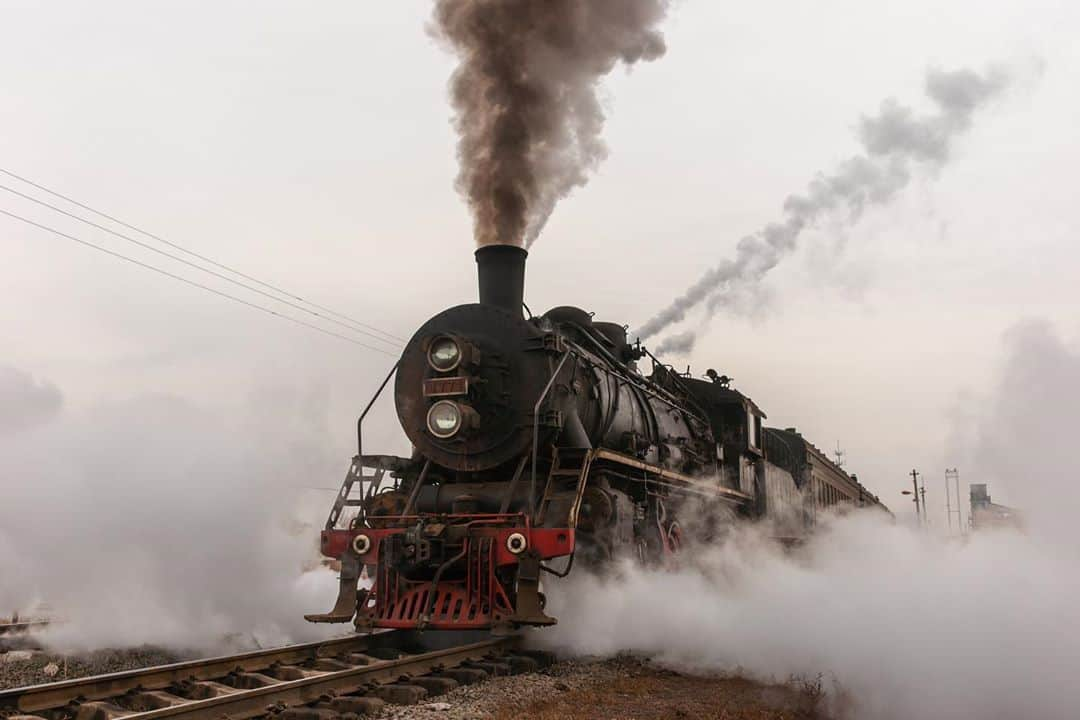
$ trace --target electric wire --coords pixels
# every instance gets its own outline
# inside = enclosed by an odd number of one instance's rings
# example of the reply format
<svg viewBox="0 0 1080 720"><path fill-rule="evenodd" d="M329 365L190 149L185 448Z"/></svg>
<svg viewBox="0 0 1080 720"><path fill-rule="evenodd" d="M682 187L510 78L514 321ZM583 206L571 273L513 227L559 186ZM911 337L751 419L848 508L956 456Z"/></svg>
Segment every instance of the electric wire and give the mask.
<svg viewBox="0 0 1080 720"><path fill-rule="evenodd" d="M401 346L397 342L383 338L320 313L287 300L278 297L223 274L201 266L146 243L70 212L44 201L21 192L0 183L0 189L93 227L108 233L163 256L275 301L363 335L392 346Z"/></svg>
<svg viewBox="0 0 1080 720"><path fill-rule="evenodd" d="M8 211L0 207L0 213L14 219L99 251L138 266L164 275L186 284L234 301L249 307L357 345L361 347L393 357L397 355L382 348L369 345L356 339L319 326L238 297L122 254Z"/></svg>
<svg viewBox="0 0 1080 720"><path fill-rule="evenodd" d="M347 321L355 325L380 334L400 343L406 342L405 338L393 334L334 310L305 299L280 287L256 278L164 238L76 200L72 198L4 168L0 167L0 172L24 183L127 228L139 233L205 262L281 294L304 303L324 312Z"/></svg>

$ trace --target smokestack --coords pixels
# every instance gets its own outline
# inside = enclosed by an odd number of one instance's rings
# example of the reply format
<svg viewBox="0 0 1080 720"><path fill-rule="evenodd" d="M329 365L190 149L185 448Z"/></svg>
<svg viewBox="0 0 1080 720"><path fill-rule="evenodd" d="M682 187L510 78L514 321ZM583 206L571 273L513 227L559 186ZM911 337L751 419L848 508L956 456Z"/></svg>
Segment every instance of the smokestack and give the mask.
<svg viewBox="0 0 1080 720"><path fill-rule="evenodd" d="M525 271L525 263L528 253L524 248L510 245L485 245L474 251L478 269L479 303L500 307L519 317L522 313Z"/></svg>

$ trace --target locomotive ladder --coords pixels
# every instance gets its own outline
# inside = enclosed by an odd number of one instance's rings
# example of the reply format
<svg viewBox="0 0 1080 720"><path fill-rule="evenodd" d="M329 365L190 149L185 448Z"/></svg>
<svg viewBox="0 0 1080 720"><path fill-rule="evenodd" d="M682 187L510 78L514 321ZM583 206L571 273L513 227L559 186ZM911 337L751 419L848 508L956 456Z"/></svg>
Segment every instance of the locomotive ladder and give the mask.
<svg viewBox="0 0 1080 720"><path fill-rule="evenodd" d="M367 501L376 494L381 487L387 469L382 464L376 463L372 474L364 474L364 462L360 456L355 456L352 462L332 507L326 525L326 530L333 530L337 525L343 510L347 507L359 507L362 514ZM358 482L360 491L358 498L351 497L353 488Z"/></svg>
<svg viewBox="0 0 1080 720"><path fill-rule="evenodd" d="M551 463L535 522L538 527L543 525L549 504L554 494L561 490L574 489L575 497L569 520L571 526L576 525L577 509L593 457L593 451L588 448L554 448Z"/></svg>
<svg viewBox="0 0 1080 720"><path fill-rule="evenodd" d="M387 469L380 461L371 466L375 471L371 474L364 474L365 463L362 456L357 455L353 460L335 500L325 527L329 531L334 530L341 518L342 513L346 507L358 507L358 517L362 518L368 501L374 496L381 487ZM360 578L361 569L358 557L347 553L342 558L342 564L339 576L339 593L335 605L328 613L308 614L304 616L307 621L318 623L345 623L352 619L357 610L357 583ZM358 497L351 497L353 489L358 484L361 491Z"/></svg>

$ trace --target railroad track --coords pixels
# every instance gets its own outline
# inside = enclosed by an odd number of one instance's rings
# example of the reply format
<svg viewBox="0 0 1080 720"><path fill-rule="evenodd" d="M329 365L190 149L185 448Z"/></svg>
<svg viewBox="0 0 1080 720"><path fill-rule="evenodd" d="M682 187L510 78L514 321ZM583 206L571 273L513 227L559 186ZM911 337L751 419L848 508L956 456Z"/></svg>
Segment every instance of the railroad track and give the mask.
<svg viewBox="0 0 1080 720"><path fill-rule="evenodd" d="M431 649L418 646L415 633L391 631L186 662L0 691L0 717L16 720L135 720L226 718L236 719L275 715L275 720L332 720L346 714L365 715L378 713L386 703L412 704L465 684L497 675L531 671L549 662L545 655L520 651L518 637L488 638Z"/></svg>

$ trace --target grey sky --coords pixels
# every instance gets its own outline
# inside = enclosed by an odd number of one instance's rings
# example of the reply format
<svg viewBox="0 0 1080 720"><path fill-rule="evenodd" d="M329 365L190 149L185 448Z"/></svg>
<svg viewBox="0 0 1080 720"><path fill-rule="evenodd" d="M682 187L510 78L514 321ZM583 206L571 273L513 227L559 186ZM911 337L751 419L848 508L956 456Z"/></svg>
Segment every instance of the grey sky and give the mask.
<svg viewBox="0 0 1080 720"><path fill-rule="evenodd" d="M1077 333L1078 187L1080 107L1080 8L1068 2L833 2L799 6L777 0L742 6L700 1L678 3L663 26L669 51L660 61L614 73L604 86L609 156L589 183L559 205L531 252L526 299L535 312L557 304L580 304L603 318L637 325L729 253L740 238L774 218L787 194L858 149L853 122L891 96L922 111L924 71L1040 57L1046 64L1042 79L998 102L952 148L953 160L939 178L917 181L887 208L871 208L853 228L807 232L802 249L769 276L768 305L748 319L716 316L690 358L696 373L712 366L730 375L780 426L797 425L824 448L839 440L865 483L897 507L905 472L917 465L936 483L944 465L964 462L947 444L963 391L977 396L994 386L1005 331L1026 317L1045 319L1070 339ZM446 83L455 62L426 35L428 2L366 3L4 2L0 6L0 165L320 302L404 336L435 310L475 297L471 219L452 186L457 170ZM68 414L141 393L168 393L229 416L270 387L325 397L326 455L348 459L354 417L392 360L215 298L0 217L0 363L58 386ZM121 242L56 219L0 190L0 207L149 259ZM406 444L392 414L384 411L368 442L400 452ZM336 478L298 478L298 484L334 484Z"/></svg>

